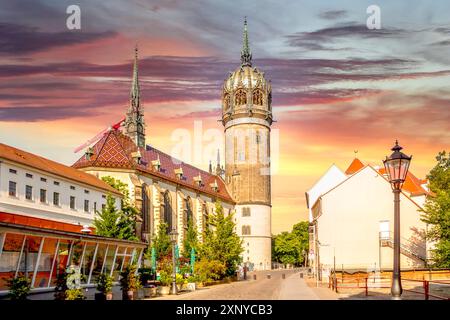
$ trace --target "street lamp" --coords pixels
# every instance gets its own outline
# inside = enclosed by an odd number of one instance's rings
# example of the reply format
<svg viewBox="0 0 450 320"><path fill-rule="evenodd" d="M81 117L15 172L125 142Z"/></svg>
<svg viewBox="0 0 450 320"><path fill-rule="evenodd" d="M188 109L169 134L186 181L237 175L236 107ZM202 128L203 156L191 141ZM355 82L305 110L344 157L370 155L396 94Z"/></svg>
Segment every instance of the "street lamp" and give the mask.
<svg viewBox="0 0 450 320"><path fill-rule="evenodd" d="M394 195L394 262L392 278L391 294L394 299L400 299L402 292L400 268L400 196L401 188L406 178L412 156L408 157L400 151L402 147L398 145L398 141L396 139L395 146L391 149L393 153L383 161Z"/></svg>
<svg viewBox="0 0 450 320"><path fill-rule="evenodd" d="M176 275L176 258L175 254L176 248L177 238L178 234L175 228L173 228L170 233L169 233L172 244L172 250L173 270L173 278L172 283L171 294L177 294Z"/></svg>

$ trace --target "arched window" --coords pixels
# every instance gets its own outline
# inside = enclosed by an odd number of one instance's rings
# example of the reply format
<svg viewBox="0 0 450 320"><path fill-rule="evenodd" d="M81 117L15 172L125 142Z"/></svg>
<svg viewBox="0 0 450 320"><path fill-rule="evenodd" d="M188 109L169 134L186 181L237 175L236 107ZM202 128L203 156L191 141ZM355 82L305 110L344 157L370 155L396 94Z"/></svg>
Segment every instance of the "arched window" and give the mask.
<svg viewBox="0 0 450 320"><path fill-rule="evenodd" d="M163 222L167 224L167 233L170 233L173 227L172 218L172 209L171 198L168 190L162 194L161 211L161 217Z"/></svg>
<svg viewBox="0 0 450 320"><path fill-rule="evenodd" d="M230 96L229 94L225 94L223 100L223 107L224 111L227 111L230 107Z"/></svg>
<svg viewBox="0 0 450 320"><path fill-rule="evenodd" d="M143 229L142 227L143 232L148 233L149 233L151 229L150 208L149 188L146 184L142 184L142 201L141 216L143 220Z"/></svg>
<svg viewBox="0 0 450 320"><path fill-rule="evenodd" d="M209 217L208 210L206 204L203 204L202 207L202 229L204 233L209 227L209 223L208 221Z"/></svg>
<svg viewBox="0 0 450 320"><path fill-rule="evenodd" d="M268 110L271 111L272 109L272 93L270 92L268 96Z"/></svg>
<svg viewBox="0 0 450 320"><path fill-rule="evenodd" d="M247 99L246 92L244 90L240 89L235 93L235 105L237 106L246 105L247 103Z"/></svg>
<svg viewBox="0 0 450 320"><path fill-rule="evenodd" d="M250 235L251 233L251 229L249 225L243 225L242 228L242 235Z"/></svg>
<svg viewBox="0 0 450 320"><path fill-rule="evenodd" d="M184 228L187 230L189 222L191 221L194 222L193 220L193 216L192 201L190 197L187 197L184 201L184 224Z"/></svg>
<svg viewBox="0 0 450 320"><path fill-rule="evenodd" d="M263 106L263 94L261 90L258 89L253 91L253 105Z"/></svg>

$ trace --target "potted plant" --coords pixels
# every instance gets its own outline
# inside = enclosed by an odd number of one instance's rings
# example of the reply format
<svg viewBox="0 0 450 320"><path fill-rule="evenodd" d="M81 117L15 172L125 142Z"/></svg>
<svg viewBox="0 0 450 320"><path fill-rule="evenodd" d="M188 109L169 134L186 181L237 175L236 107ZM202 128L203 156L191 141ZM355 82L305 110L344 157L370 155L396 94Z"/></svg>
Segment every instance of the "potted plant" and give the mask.
<svg viewBox="0 0 450 320"><path fill-rule="evenodd" d="M187 290L190 291L195 291L197 287L197 283L200 282L198 275L190 275L187 279Z"/></svg>
<svg viewBox="0 0 450 320"><path fill-rule="evenodd" d="M8 296L9 296L11 300L26 300L26 299L31 288L30 284L30 280L26 277L22 275L15 278L9 279L8 282L9 292Z"/></svg>
<svg viewBox="0 0 450 320"><path fill-rule="evenodd" d="M123 300L134 300L134 292L141 287L140 284L139 277L136 273L136 266L134 265L130 265L125 268L125 270L119 275L121 275L120 282L122 289L122 294Z"/></svg>
<svg viewBox="0 0 450 320"><path fill-rule="evenodd" d="M112 294L113 280L112 276L109 275L104 273L102 273L98 276L97 281L97 290L100 292L95 294L95 300L102 301L108 300L112 300L113 295Z"/></svg>
<svg viewBox="0 0 450 320"><path fill-rule="evenodd" d="M180 274L176 274L176 283L178 288L178 292L179 290L180 292L187 283L187 279L186 279Z"/></svg>
<svg viewBox="0 0 450 320"><path fill-rule="evenodd" d="M163 295L168 295L170 292L170 285L172 281L172 278L170 274L169 274L164 270L160 272L160 277L159 282L160 280L160 286L158 286L158 294Z"/></svg>
<svg viewBox="0 0 450 320"><path fill-rule="evenodd" d="M83 293L81 283L82 280L85 279L81 272L80 266L72 265L66 269L66 285L67 289L65 292L65 300L82 300L86 299Z"/></svg>

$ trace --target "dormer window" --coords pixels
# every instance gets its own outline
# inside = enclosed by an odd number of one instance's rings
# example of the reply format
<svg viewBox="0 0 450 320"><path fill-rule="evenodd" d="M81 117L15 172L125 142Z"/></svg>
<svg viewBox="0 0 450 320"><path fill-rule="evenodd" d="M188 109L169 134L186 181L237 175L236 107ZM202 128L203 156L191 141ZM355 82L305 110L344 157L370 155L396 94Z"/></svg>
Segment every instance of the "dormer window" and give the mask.
<svg viewBox="0 0 450 320"><path fill-rule="evenodd" d="M202 184L202 178L199 172L198 176L193 177L194 182L199 186L203 185Z"/></svg>
<svg viewBox="0 0 450 320"><path fill-rule="evenodd" d="M136 161L137 164L141 164L141 160L142 156L139 150L138 151L131 153L132 158Z"/></svg>
<svg viewBox="0 0 450 320"><path fill-rule="evenodd" d="M151 161L152 166L154 170L159 172L161 167L160 159L159 158L159 154L157 158L158 159Z"/></svg>
<svg viewBox="0 0 450 320"><path fill-rule="evenodd" d="M94 154L93 149L94 148L90 147L86 150L85 154L85 158L87 161L91 160L91 158L93 155Z"/></svg>
<svg viewBox="0 0 450 320"><path fill-rule="evenodd" d="M178 179L181 180L183 176L183 171L182 167L178 167L180 168L174 170L174 172Z"/></svg>
<svg viewBox="0 0 450 320"><path fill-rule="evenodd" d="M213 191L218 192L218 187L217 180L215 180L213 184L212 182L210 185L213 190Z"/></svg>

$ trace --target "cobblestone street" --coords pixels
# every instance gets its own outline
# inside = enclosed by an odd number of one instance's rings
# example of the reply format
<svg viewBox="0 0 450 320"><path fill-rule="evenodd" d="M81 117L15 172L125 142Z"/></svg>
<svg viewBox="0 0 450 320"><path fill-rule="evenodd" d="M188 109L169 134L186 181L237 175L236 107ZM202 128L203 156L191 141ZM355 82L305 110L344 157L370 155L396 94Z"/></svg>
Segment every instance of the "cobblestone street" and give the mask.
<svg viewBox="0 0 450 320"><path fill-rule="evenodd" d="M300 273L293 270L272 270L270 271L261 271L249 273L248 280L212 286L210 287L198 288L195 292L183 293L176 296L166 296L155 298L151 298L151 300L276 300L280 299L287 300L306 300L333 299L333 294L325 297L318 291L316 292L315 288L308 287L305 280L300 277ZM256 275L256 280L253 280L253 275ZM285 279L283 279L283 274L285 274ZM266 276L270 275L270 279Z"/></svg>

